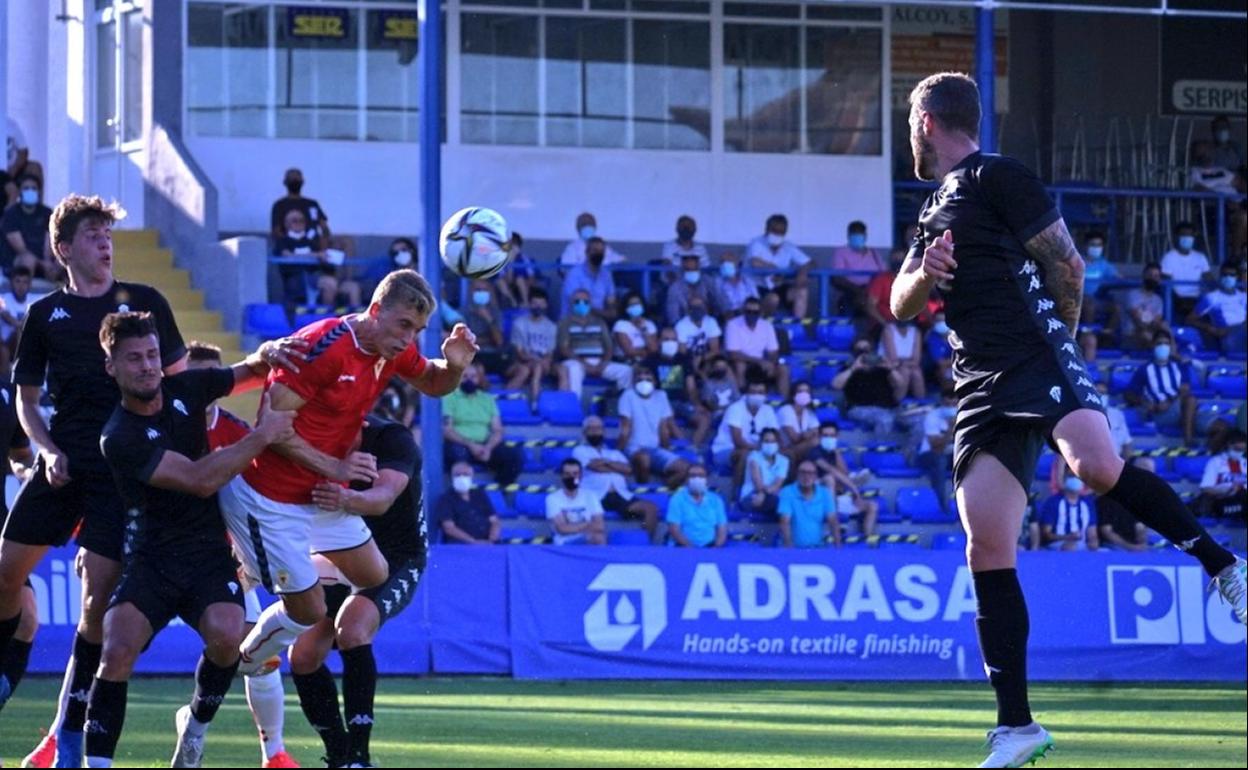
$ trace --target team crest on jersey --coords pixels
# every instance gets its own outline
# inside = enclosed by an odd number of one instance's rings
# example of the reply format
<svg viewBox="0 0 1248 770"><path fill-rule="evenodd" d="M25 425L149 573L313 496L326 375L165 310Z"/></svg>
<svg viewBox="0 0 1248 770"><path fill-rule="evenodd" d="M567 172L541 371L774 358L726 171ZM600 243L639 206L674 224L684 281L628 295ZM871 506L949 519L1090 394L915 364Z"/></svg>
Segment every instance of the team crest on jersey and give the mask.
<svg viewBox="0 0 1248 770"><path fill-rule="evenodd" d="M386 362L384 358L379 357L377 361L374 366L375 379L380 379L381 373L385 366Z"/></svg>

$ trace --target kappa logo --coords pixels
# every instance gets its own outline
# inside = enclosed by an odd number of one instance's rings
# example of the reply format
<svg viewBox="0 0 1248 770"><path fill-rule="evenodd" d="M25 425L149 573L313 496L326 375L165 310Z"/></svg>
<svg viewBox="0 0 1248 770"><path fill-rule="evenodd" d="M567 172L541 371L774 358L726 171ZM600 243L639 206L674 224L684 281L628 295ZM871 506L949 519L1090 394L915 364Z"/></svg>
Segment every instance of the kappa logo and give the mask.
<svg viewBox="0 0 1248 770"><path fill-rule="evenodd" d="M50 321L65 320L70 319L71 315L61 307L57 306L51 313L49 319Z"/></svg>
<svg viewBox="0 0 1248 770"><path fill-rule="evenodd" d="M1056 403L1060 403L1062 399L1062 390L1060 386L1053 386L1049 391L1049 395Z"/></svg>
<svg viewBox="0 0 1248 770"><path fill-rule="evenodd" d="M667 625L666 582L662 573L656 566L649 564L609 564L588 585L588 590L601 592L584 614L583 621L586 640L590 646L599 651L614 652L624 649L640 631L643 650L650 647Z"/></svg>
<svg viewBox="0 0 1248 770"><path fill-rule="evenodd" d="M146 434L149 440L155 440L159 438L161 434L157 429L149 427L146 431Z"/></svg>
<svg viewBox="0 0 1248 770"><path fill-rule="evenodd" d="M173 402L173 407L178 411L185 416L190 416L183 402L179 399L175 398Z"/></svg>

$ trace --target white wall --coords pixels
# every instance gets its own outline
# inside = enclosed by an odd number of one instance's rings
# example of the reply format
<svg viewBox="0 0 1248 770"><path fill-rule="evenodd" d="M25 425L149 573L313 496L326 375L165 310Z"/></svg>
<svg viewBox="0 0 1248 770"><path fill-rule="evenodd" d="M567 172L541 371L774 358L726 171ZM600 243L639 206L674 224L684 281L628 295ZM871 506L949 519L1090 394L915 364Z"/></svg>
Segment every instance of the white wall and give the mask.
<svg viewBox="0 0 1248 770"><path fill-rule="evenodd" d="M764 219L777 211L789 216L791 238L805 245L843 244L847 223L857 218L867 223L874 240L886 245L891 239L892 206L889 158L562 149L460 145L443 147L443 215L470 204L498 208L526 238L563 240L572 237L574 217L583 210L594 212L605 237L626 241L659 241L673 238L676 216L687 212L699 221L699 237L713 242L742 243L762 232ZM323 202L335 232L379 235L418 234L421 218L417 145L409 144L187 137L186 143L219 190L220 229L227 232L266 232L270 205L285 192L280 183L286 167L299 166L305 175L304 193Z"/></svg>

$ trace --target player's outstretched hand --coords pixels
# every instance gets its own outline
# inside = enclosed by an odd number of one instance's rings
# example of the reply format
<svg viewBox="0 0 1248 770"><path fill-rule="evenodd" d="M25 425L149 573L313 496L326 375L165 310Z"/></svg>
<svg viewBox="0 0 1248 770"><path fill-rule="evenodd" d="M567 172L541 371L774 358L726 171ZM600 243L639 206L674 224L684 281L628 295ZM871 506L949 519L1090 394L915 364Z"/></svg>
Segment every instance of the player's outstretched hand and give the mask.
<svg viewBox="0 0 1248 770"><path fill-rule="evenodd" d="M280 411L271 409L271 395L266 391L263 395L258 415L256 430L264 436L268 444L280 443L294 436L293 423L296 413L294 410Z"/></svg>
<svg viewBox="0 0 1248 770"><path fill-rule="evenodd" d="M314 504L327 511L345 510L347 497L350 491L337 483L329 481L321 481L312 489L312 499Z"/></svg>
<svg viewBox="0 0 1248 770"><path fill-rule="evenodd" d="M357 481L371 483L378 478L375 455L363 452L355 451L338 462L336 472L330 480L340 482L348 482Z"/></svg>
<svg viewBox="0 0 1248 770"><path fill-rule="evenodd" d="M941 282L953 280L957 264L953 257L954 245L952 231L946 230L943 235L933 240L924 251L923 262L923 268L926 275Z"/></svg>
<svg viewBox="0 0 1248 770"><path fill-rule="evenodd" d="M443 356L451 367L461 371L471 365L476 354L479 350L474 333L464 323L457 323L442 345Z"/></svg>
<svg viewBox="0 0 1248 770"><path fill-rule="evenodd" d="M311 348L311 341L301 337L286 337L264 343L260 349L262 360L272 368L284 368L296 374L300 371L299 364L307 360L306 352Z"/></svg>

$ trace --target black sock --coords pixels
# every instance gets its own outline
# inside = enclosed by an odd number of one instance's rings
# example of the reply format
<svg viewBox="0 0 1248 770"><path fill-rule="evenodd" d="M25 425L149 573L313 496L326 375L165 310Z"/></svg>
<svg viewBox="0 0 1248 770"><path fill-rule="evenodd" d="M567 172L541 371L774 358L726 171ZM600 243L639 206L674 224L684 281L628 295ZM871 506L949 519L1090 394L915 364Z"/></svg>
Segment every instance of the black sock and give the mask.
<svg viewBox="0 0 1248 770"><path fill-rule="evenodd" d="M350 745L350 758L354 761L369 762L369 742L374 721L374 703L377 675L376 663L371 644L340 651L343 667L343 702Z"/></svg>
<svg viewBox="0 0 1248 770"><path fill-rule="evenodd" d="M192 716L200 723L206 724L212 721L231 685L239 664L238 660L228 667L221 667L209 660L206 654L201 654L196 671L196 686L190 706Z"/></svg>
<svg viewBox="0 0 1248 770"><path fill-rule="evenodd" d="M27 668L32 647L32 643L16 639L12 639L9 643L3 662L0 666L0 673L6 677L12 689L15 690L18 684L22 680Z"/></svg>
<svg viewBox="0 0 1248 770"><path fill-rule="evenodd" d="M0 664L4 663L10 643L20 624L22 613L20 607L18 613L10 619L0 620Z"/></svg>
<svg viewBox="0 0 1248 770"><path fill-rule="evenodd" d="M113 758L118 741L124 724L127 698L128 682L114 682L96 678L90 692L85 733L85 756Z"/></svg>
<svg viewBox="0 0 1248 770"><path fill-rule="evenodd" d="M96 672L99 667L102 650L102 645L89 642L78 632L75 637L73 649L73 659L74 670L61 729L79 732L83 730L90 691Z"/></svg>
<svg viewBox="0 0 1248 770"><path fill-rule="evenodd" d="M337 688L332 673L323 665L312 674L294 674L293 679L299 696L301 707L311 726L320 736L325 746L330 766L345 764L349 745L348 738L339 709Z"/></svg>
<svg viewBox="0 0 1248 770"><path fill-rule="evenodd" d="M1213 541L1170 485L1154 474L1128 464L1124 469L1117 483L1106 495L1132 513L1139 521L1160 534L1177 547L1195 557L1212 578L1236 561L1234 555Z"/></svg>
<svg viewBox="0 0 1248 770"><path fill-rule="evenodd" d="M1015 569L1001 569L974 573L973 577L978 609L976 620L976 626L986 670L996 694L998 709L998 726L1023 727L1033 721L1028 703L1026 665L1026 650L1029 633L1029 619L1025 601Z"/></svg>

